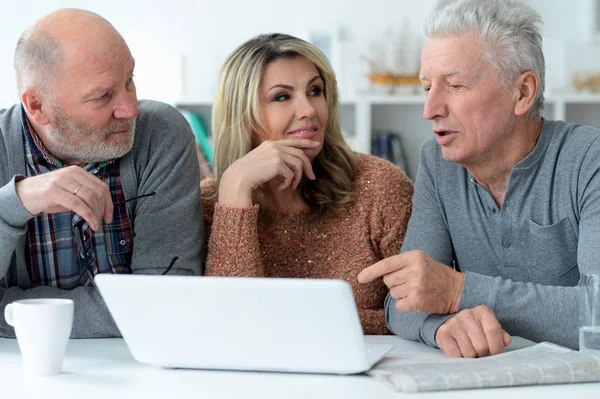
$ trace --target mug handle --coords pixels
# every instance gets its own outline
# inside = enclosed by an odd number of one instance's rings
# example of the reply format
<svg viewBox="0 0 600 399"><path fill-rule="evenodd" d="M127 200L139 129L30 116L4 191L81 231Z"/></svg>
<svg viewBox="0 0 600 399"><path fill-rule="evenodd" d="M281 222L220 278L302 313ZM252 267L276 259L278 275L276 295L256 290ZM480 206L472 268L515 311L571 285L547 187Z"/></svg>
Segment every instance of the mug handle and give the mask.
<svg viewBox="0 0 600 399"><path fill-rule="evenodd" d="M9 325L14 326L13 311L13 306L12 304L8 304L5 308L4 314L6 321Z"/></svg>

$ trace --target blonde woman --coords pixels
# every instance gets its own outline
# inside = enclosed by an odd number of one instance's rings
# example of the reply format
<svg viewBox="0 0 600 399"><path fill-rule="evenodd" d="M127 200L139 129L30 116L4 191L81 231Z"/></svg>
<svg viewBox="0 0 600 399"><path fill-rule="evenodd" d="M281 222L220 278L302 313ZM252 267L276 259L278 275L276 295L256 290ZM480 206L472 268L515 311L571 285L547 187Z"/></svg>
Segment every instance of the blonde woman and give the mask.
<svg viewBox="0 0 600 399"><path fill-rule="evenodd" d="M285 34L269 34L256 37L246 42L230 55L222 68L213 113L213 133L215 141L215 179L203 181L202 186L207 245L206 274L220 276L326 278L346 280L352 287L365 334L386 334L384 301L387 291L381 279L365 285L358 284L356 277L362 269L384 258L398 253L404 236L411 209L412 183L400 169L390 163L371 156L353 153L343 139L339 123L339 106L335 75L325 56L314 46L300 39Z"/></svg>

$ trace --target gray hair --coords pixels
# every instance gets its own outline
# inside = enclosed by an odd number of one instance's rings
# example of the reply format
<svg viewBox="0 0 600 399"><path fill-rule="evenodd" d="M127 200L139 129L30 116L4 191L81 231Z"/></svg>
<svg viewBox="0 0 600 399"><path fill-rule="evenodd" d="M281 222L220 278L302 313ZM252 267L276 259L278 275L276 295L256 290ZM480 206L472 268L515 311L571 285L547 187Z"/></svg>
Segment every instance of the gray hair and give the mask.
<svg viewBox="0 0 600 399"><path fill-rule="evenodd" d="M542 48L541 26L542 22L540 15L532 8L512 0L464 0L449 5L432 14L425 22L424 32L427 37L456 35L472 32L480 33L482 40L482 56L496 71L499 84L507 89L514 84L516 78L525 71L533 71L539 79L539 86L532 108L527 112L530 118L538 116L544 105L545 71L545 63Z"/></svg>
<svg viewBox="0 0 600 399"><path fill-rule="evenodd" d="M36 87L42 95L53 98L53 82L49 77L54 76L57 69L63 59L63 55L59 43L47 33L36 30L26 30L20 37L17 43L14 55L14 66L16 75L18 95L24 90L29 87Z"/></svg>

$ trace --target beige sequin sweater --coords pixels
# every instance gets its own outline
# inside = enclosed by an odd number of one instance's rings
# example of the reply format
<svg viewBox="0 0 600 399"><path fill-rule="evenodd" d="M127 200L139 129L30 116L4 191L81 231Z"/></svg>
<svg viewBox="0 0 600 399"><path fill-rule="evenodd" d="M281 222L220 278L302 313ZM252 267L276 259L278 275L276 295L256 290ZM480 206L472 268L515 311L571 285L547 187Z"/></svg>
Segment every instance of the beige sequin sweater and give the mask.
<svg viewBox="0 0 600 399"><path fill-rule="evenodd" d="M381 278L365 285L358 283L357 276L362 269L382 259L399 253L410 215L413 184L399 168L388 162L372 156L359 154L357 175L353 184L355 199L347 206L342 214L317 219L311 218L309 210L294 213L268 212L259 217L259 205L243 208L220 206L210 197L217 189L215 180L205 180L201 183L207 244L206 275L223 276L319 278L344 279L351 285L365 334L390 334L385 326L384 305L387 290Z"/></svg>

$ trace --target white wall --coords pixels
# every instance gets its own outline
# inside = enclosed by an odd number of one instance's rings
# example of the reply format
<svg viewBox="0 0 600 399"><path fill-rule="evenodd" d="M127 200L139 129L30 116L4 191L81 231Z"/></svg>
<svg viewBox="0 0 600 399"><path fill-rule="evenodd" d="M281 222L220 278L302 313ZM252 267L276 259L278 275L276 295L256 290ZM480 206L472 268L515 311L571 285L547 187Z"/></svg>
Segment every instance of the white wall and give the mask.
<svg viewBox="0 0 600 399"><path fill-rule="evenodd" d="M136 60L136 72L139 93L142 98L145 93L153 93L143 85L164 85L158 92L168 97L184 95L196 98L212 98L219 67L229 52L244 41L259 33L278 31L304 36L311 30L327 30L334 26L342 25L351 30L354 37L375 37L382 34L388 24L398 24L405 16L414 22L414 29L420 31L420 22L434 7L436 0L304 0L300 2L289 2L278 0L198 0L69 0L29 0L20 7L11 0L0 0L0 75L0 107L4 107L16 100L12 63L14 47L20 33L42 15L60 7L74 7L85 8L98 13L112 22L128 42ZM185 80L184 87L179 87L178 79L182 74ZM179 65L184 58L184 73Z"/></svg>
<svg viewBox="0 0 600 399"><path fill-rule="evenodd" d="M12 54L19 34L29 25L44 14L61 7L79 7L95 11L111 21L127 40L137 61L136 74L140 97L153 97L169 101L182 96L205 100L212 98L218 69L228 53L245 40L259 33L279 31L306 37L307 32L342 26L358 41L361 54L365 49L364 42L382 36L388 26L398 25L405 19L410 20L413 31L420 33L423 19L437 5L437 0L304 0L300 2L286 2L279 0L93 0L29 0L19 6L12 0L0 0L0 107L5 107L16 101ZM591 12L593 0L521 0L539 10L545 22L544 34L548 48L549 85L563 86L567 84L572 70L600 68L600 46L589 44L592 35Z"/></svg>
<svg viewBox="0 0 600 399"><path fill-rule="evenodd" d="M544 23L544 37L561 38L571 42L575 42L587 39L591 28L591 19L590 11L593 0L523 0L523 3L530 5L537 10L540 14Z"/></svg>

